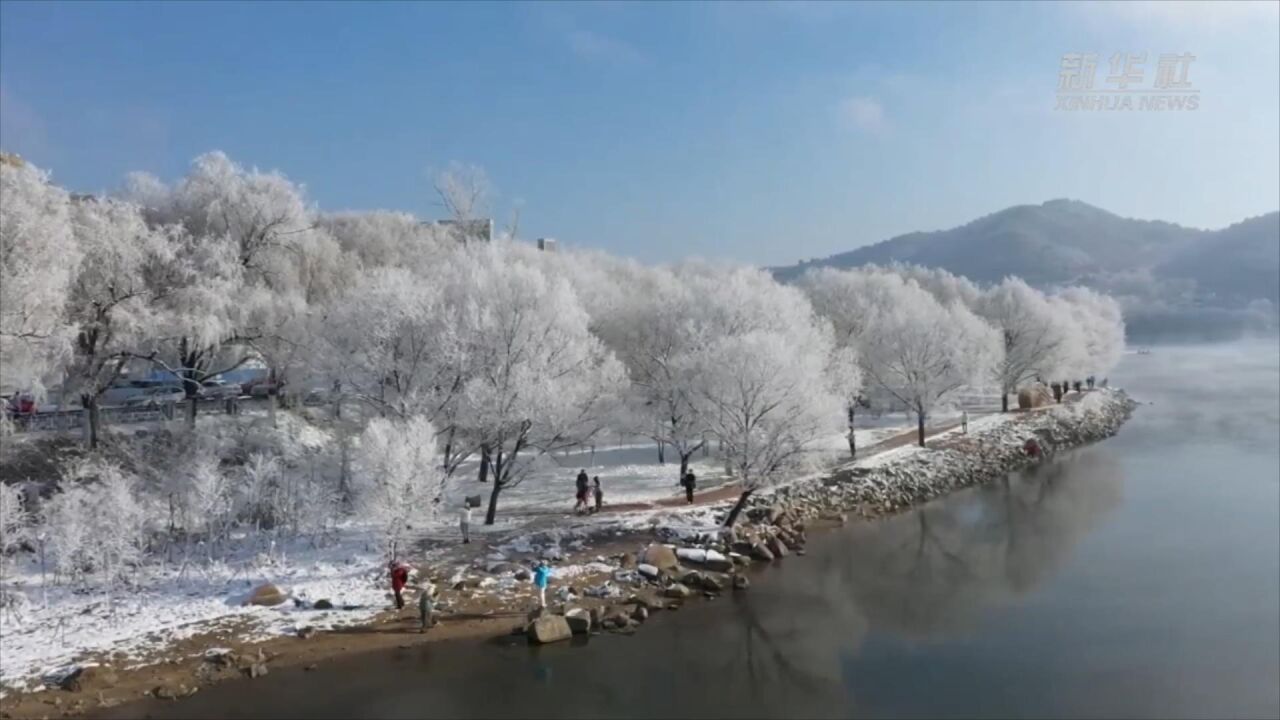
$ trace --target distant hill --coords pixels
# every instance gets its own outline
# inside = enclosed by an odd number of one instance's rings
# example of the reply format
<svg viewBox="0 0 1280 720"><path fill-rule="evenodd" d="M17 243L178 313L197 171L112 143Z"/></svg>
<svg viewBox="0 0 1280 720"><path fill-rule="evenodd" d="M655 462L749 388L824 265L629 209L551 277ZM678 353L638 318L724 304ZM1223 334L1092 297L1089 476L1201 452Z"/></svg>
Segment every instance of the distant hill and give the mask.
<svg viewBox="0 0 1280 720"><path fill-rule="evenodd" d="M1280 212L1274 212L1209 232L1165 222L1128 219L1076 200L1052 200L1042 204L1014 206L949 230L911 233L826 258L772 270L777 278L790 281L812 267L850 267L901 262L945 269L985 285L1014 274L1043 289L1078 283L1111 293L1125 304L1127 322L1136 337L1188 334L1223 336L1247 331L1273 329L1280 300Z"/></svg>

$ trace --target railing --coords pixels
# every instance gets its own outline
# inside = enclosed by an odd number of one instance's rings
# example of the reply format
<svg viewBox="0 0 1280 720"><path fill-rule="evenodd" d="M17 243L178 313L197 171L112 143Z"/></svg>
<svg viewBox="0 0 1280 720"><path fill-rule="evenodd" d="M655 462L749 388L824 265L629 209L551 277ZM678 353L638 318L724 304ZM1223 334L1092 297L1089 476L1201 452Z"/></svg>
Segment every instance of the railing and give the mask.
<svg viewBox="0 0 1280 720"><path fill-rule="evenodd" d="M113 406L99 408L99 418L103 425L120 425L171 421L182 416L182 409L188 401L147 406ZM74 410L47 411L13 417L13 425L16 432L65 432L82 429L87 421L83 408ZM201 399L200 404L207 406L227 406L227 399Z"/></svg>

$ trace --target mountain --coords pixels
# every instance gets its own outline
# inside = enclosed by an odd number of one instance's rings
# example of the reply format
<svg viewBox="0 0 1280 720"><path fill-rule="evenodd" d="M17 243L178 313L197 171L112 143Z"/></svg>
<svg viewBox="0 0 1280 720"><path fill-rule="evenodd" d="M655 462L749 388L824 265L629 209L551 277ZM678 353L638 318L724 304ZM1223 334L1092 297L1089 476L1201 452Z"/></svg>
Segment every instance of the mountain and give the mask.
<svg viewBox="0 0 1280 720"><path fill-rule="evenodd" d="M949 230L910 233L844 253L771 270L780 280L789 280L814 267L850 267L901 262L945 269L985 285L1014 274L1043 289L1078 283L1113 294L1125 305L1127 323L1137 336L1164 336L1183 333L1220 334L1273 328L1280 299L1280 211L1251 218L1217 231L1199 230L1165 222L1125 218L1079 201L1059 199L1036 205L1013 206Z"/></svg>

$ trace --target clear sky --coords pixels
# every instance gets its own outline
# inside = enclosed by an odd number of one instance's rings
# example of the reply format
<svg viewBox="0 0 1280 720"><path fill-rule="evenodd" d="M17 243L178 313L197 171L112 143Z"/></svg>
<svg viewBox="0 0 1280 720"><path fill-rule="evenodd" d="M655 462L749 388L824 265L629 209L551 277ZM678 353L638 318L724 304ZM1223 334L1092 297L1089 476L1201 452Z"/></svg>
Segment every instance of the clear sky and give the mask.
<svg viewBox="0 0 1280 720"><path fill-rule="evenodd" d="M498 193L495 216L501 226L514 205L522 206L521 232L659 262L693 255L775 265L830 254L909 231L948 228L1010 205L1069 196L1124 215L1213 228L1280 208L1280 4L856 4L212 3L30 3L0 2L0 145L54 172L55 181L79 191L114 190L128 170L145 170L171 181L201 152L219 148L243 164L284 171L324 210L395 208L436 216L428 171L456 160L484 166ZM1196 111L1068 111L1055 109L1063 53L1098 53L1096 88L1107 87L1111 55L1146 52L1144 86L1151 87L1160 53L1192 53L1187 80L1200 92Z"/></svg>

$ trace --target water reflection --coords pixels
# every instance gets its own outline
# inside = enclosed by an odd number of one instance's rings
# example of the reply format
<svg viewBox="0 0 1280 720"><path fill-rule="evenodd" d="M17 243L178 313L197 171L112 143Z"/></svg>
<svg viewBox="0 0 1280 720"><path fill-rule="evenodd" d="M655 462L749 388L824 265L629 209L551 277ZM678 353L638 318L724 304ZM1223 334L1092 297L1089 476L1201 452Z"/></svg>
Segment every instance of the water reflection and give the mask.
<svg viewBox="0 0 1280 720"><path fill-rule="evenodd" d="M1122 466L1110 454L1090 448L983 488L970 490L914 512L872 524L855 526L840 538L849 547L822 553L820 560L825 593L832 598L848 598L868 623L889 628L908 637L926 637L963 628L980 610L1014 600L1054 574L1078 542L1103 517L1120 504L1122 497Z"/></svg>

